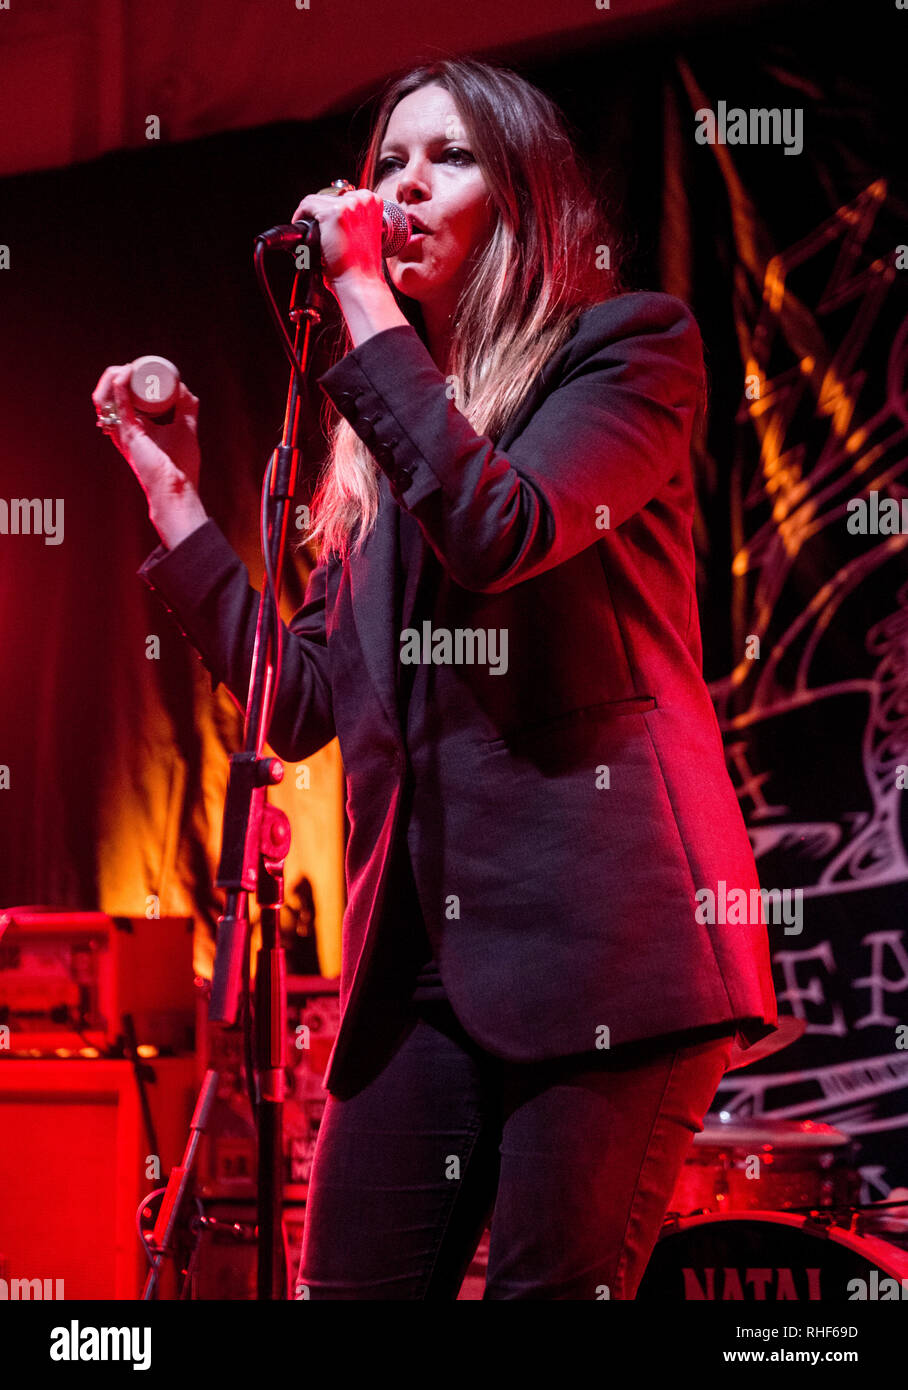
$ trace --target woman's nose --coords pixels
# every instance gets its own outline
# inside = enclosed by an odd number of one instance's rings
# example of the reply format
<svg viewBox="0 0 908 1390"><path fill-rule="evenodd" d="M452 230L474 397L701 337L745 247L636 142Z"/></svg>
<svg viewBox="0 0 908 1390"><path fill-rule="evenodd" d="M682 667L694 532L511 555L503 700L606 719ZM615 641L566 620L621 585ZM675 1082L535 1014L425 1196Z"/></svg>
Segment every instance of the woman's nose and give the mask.
<svg viewBox="0 0 908 1390"><path fill-rule="evenodd" d="M431 194L425 177L419 173L402 171L397 190L397 201L403 204L412 199L423 201Z"/></svg>

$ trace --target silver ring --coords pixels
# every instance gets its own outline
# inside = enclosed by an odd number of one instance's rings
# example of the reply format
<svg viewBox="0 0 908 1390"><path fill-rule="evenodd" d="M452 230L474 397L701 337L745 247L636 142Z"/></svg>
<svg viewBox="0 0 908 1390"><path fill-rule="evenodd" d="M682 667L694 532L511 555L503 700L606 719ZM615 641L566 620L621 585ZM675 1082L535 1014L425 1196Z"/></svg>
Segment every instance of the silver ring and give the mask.
<svg viewBox="0 0 908 1390"><path fill-rule="evenodd" d="M121 422L115 407L110 406L104 408L97 413L96 425L106 433L111 434L114 430Z"/></svg>
<svg viewBox="0 0 908 1390"><path fill-rule="evenodd" d="M319 195L324 195L343 196L344 193L357 191L352 183L344 179L334 179L331 184L318 190Z"/></svg>

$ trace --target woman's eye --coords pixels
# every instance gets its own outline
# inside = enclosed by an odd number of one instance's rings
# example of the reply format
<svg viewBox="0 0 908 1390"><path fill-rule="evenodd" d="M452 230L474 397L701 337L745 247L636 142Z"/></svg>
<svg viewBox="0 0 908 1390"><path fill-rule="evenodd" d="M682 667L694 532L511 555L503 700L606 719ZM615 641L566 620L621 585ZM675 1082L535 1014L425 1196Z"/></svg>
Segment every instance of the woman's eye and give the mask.
<svg viewBox="0 0 908 1390"><path fill-rule="evenodd" d="M456 147L443 151L441 158L447 161L453 157L455 163L475 162L471 153ZM385 157L377 164L375 175L376 181L380 181L389 173L392 166L399 164L399 160L393 157Z"/></svg>

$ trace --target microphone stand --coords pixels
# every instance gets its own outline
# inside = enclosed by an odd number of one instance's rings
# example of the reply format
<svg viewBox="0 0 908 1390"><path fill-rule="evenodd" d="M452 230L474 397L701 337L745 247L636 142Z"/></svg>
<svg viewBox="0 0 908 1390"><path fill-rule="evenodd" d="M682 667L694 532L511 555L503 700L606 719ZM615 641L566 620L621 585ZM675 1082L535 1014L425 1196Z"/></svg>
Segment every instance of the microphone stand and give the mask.
<svg viewBox="0 0 908 1390"><path fill-rule="evenodd" d="M225 912L219 917L209 1014L210 1022L235 1028L243 981L248 973L249 927L248 894L255 893L261 909L261 946L257 956L255 1000L255 1040L258 1240L257 1299L278 1301L286 1296L283 1241L277 1239L283 1216L283 1107L286 1094L286 955L280 945L279 914L283 899L283 865L290 843L290 823L282 811L267 804L267 787L284 777L280 760L260 755L270 724L272 699L279 682L279 601L289 505L294 494L299 458L297 443L301 400L313 323L319 323L328 300L319 270L297 269L288 316L296 329L293 344L281 320L262 268L267 233L256 240L256 268L292 364L281 442L272 454L263 487L262 508L263 545L266 579L261 596L247 701L243 752L231 755L222 834L222 848L216 884L226 892ZM320 264L318 224L314 223L296 239L310 248L316 267ZM301 273L306 286L301 304L296 303ZM243 1001L248 1012L251 1003L246 991Z"/></svg>

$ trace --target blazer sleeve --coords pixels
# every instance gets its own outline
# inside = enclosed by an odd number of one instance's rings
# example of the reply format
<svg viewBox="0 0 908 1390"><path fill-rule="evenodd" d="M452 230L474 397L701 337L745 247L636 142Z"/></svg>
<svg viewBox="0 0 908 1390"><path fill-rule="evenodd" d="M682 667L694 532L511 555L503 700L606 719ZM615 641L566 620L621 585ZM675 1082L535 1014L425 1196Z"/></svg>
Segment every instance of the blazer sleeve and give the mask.
<svg viewBox="0 0 908 1390"><path fill-rule="evenodd" d="M148 587L159 595L212 674L212 690L223 681L242 711L246 707L260 597L249 581L248 570L211 517L171 550L159 545L137 572ZM326 632L325 603L327 565L323 561L313 570L307 585L304 603L283 628L282 668L267 740L278 756L291 760L305 758L332 740L335 732Z"/></svg>
<svg viewBox="0 0 908 1390"><path fill-rule="evenodd" d="M400 325L371 336L318 378L323 391L370 449L388 478L395 501L414 516L443 565L460 586L479 592L500 592L556 566L608 534L645 506L680 468L690 468L690 436L704 374L700 334L690 309L677 297L655 292L634 292L606 301L587 311L567 353L559 380L506 451L498 450L488 437L477 434L449 397L448 384L413 327Z"/></svg>

